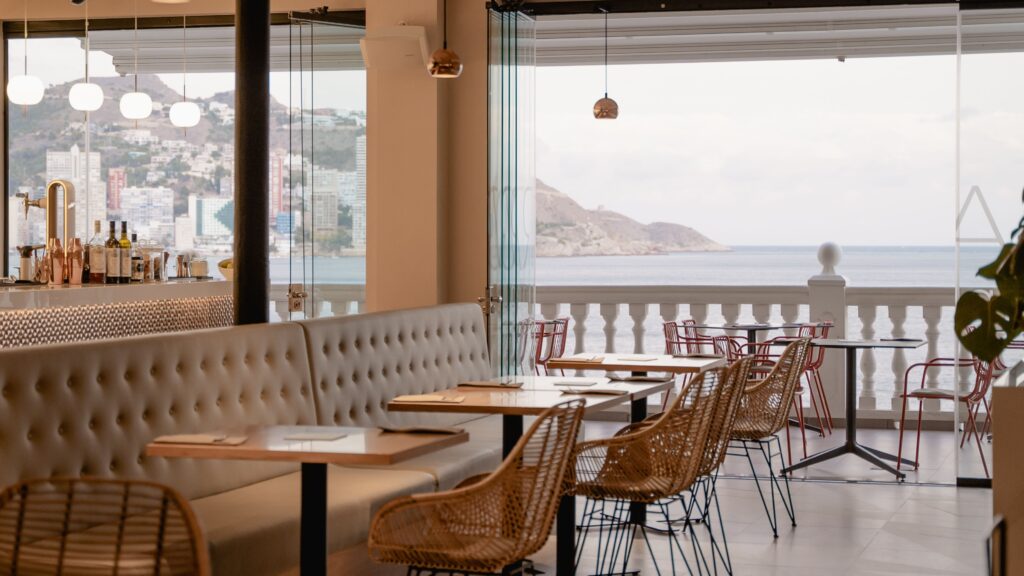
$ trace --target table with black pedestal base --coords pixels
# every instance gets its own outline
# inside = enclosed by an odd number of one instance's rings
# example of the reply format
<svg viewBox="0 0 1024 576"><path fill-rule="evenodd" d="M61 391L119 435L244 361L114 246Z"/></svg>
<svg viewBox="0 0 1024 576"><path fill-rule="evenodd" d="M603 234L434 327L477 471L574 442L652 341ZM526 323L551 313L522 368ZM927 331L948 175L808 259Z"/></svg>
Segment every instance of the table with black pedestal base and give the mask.
<svg viewBox="0 0 1024 576"><path fill-rule="evenodd" d="M593 378L553 377L522 377L523 382L520 388L508 387L482 388L475 385L445 390L437 394L464 397L459 403L431 402L390 402L387 409L394 411L501 414L503 423L502 438L502 450L503 458L509 454L524 433L524 416L540 414L552 406L575 399L584 399L586 413L602 411L622 404L628 400L631 404L631 421L642 421L647 415L646 404L649 396L669 390L673 385L673 381L643 382L608 382L603 380L594 388L623 390L622 395L588 394L566 394L558 383L593 381ZM563 496L559 504L556 526L556 574L563 576L574 574L575 552L575 497Z"/></svg>
<svg viewBox="0 0 1024 576"><path fill-rule="evenodd" d="M925 341L913 339L871 340L814 339L811 345L828 349L843 349L846 353L846 404L845 408L846 422L846 437L843 445L820 452L783 469L784 474L838 457L845 454L853 454L895 475L899 481L906 476L883 460L913 465L912 461L905 459L900 460L895 455L857 443L856 406L857 368L856 359L857 349L916 349L923 345Z"/></svg>
<svg viewBox="0 0 1024 576"><path fill-rule="evenodd" d="M327 464L350 465L388 465L466 442L469 437L466 431L454 434L386 433L376 428L309 426L265 426L251 428L240 434L246 436L246 441L238 445L216 444L182 444L151 442L146 447L146 456L173 458L291 462L301 463L300 575L305 576L326 575L328 554L327 497ZM311 435L341 436L333 440L293 439Z"/></svg>

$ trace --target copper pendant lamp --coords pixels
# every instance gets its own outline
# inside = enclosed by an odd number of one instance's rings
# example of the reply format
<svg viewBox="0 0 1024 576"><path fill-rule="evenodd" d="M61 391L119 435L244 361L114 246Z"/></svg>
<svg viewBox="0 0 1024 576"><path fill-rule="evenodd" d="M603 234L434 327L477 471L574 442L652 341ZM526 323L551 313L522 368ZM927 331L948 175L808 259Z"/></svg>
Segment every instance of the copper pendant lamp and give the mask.
<svg viewBox="0 0 1024 576"><path fill-rule="evenodd" d="M443 14L443 47L433 52L429 60L428 71L432 77L449 79L459 77L463 69L463 65L460 58L457 53L447 47L447 0L445 0Z"/></svg>
<svg viewBox="0 0 1024 576"><path fill-rule="evenodd" d="M597 119L607 119L612 120L618 117L619 108L616 101L608 97L608 10L601 8L604 13L604 61L605 83L605 90L604 97L600 98L594 105L593 110L594 117Z"/></svg>

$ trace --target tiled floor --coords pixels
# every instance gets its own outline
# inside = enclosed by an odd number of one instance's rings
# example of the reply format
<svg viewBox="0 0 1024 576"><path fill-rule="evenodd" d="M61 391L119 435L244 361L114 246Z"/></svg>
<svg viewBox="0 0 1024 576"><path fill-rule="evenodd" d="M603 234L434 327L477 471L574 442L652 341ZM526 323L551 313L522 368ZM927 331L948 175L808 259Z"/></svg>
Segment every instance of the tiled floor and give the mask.
<svg viewBox="0 0 1024 576"><path fill-rule="evenodd" d="M850 575L976 575L984 573L984 540L991 525L991 491L986 489L887 483L892 477L849 455L827 465L814 467L802 475L816 480L794 479L791 486L797 513L797 528L784 523L778 539L773 539L753 482L746 479L721 479L718 487L736 576L785 575L789 576ZM939 473L950 473L952 464L946 461L954 449L947 433L927 437L921 456L929 465L910 480L935 481ZM655 574L649 554L639 542L634 548L633 565L646 574ZM653 536L655 553L663 574L670 574L666 537ZM554 545L554 538L535 558L539 568L553 574ZM592 541L585 547L583 564L577 574L592 574L596 547ZM872 431L863 438L888 450L886 434L895 438L895 431ZM606 425L588 423L587 436L602 434ZM745 460L732 460L725 468L738 472L747 465ZM839 437L815 441L816 445L837 443ZM870 481L866 483L837 482L849 478ZM676 557L677 572L687 573Z"/></svg>

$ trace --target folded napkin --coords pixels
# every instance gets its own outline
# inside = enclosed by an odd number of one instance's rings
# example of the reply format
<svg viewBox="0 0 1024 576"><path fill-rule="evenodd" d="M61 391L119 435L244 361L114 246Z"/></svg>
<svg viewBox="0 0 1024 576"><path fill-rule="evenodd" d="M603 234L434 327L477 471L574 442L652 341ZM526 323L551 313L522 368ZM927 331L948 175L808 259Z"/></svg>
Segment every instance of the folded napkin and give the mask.
<svg viewBox="0 0 1024 576"><path fill-rule="evenodd" d="M155 438L153 442L157 443L180 444L219 445L235 446L242 444L247 440L247 436L229 436L226 434L219 434L207 433L205 434L188 434L166 435Z"/></svg>
<svg viewBox="0 0 1024 576"><path fill-rule="evenodd" d="M705 353L686 353L684 354L674 354L673 356L674 358L697 359L720 359L725 357L721 354Z"/></svg>
<svg viewBox="0 0 1024 576"><path fill-rule="evenodd" d="M460 427L426 426L389 427L388 427L383 426L379 429L385 433L425 434L445 434L452 435L461 433L465 430Z"/></svg>
<svg viewBox="0 0 1024 576"><path fill-rule="evenodd" d="M555 359L558 360L570 360L573 362L592 362L598 364L604 362L604 357L594 354L579 354L563 358Z"/></svg>
<svg viewBox="0 0 1024 576"><path fill-rule="evenodd" d="M522 388L524 382L511 380L509 381L502 381L494 380L492 381L475 381L463 382L458 384L459 387L482 388L513 389L517 389Z"/></svg>
<svg viewBox="0 0 1024 576"><path fill-rule="evenodd" d="M628 394L628 391L619 389L607 388L582 388L566 387L561 390L562 394L577 395L611 395L616 396Z"/></svg>
<svg viewBox="0 0 1024 576"><path fill-rule="evenodd" d="M403 395L393 398L393 401L398 402L423 403L460 403L465 400L465 396L446 396L439 394L422 394L420 395Z"/></svg>
<svg viewBox="0 0 1024 576"><path fill-rule="evenodd" d="M283 440L290 441L334 441L346 437L347 434L339 432L335 432L317 432L297 433L286 435Z"/></svg>
<svg viewBox="0 0 1024 576"><path fill-rule="evenodd" d="M664 376L629 376L615 379L615 381L622 382L645 383L661 383L674 381L675 376L671 374Z"/></svg>

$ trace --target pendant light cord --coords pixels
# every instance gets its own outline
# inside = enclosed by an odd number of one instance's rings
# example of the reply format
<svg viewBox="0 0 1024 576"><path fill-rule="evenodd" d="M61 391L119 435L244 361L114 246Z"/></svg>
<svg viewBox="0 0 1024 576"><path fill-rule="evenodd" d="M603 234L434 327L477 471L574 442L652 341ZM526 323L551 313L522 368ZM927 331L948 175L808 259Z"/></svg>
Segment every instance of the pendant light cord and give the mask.
<svg viewBox="0 0 1024 576"><path fill-rule="evenodd" d="M85 4L86 9L85 16L85 82L89 83L90 78L89 73L89 54L90 48L89 25L89 14L88 1Z"/></svg>
<svg viewBox="0 0 1024 576"><path fill-rule="evenodd" d="M608 96L608 13L607 9L603 9L604 13L604 54L605 98Z"/></svg>
<svg viewBox="0 0 1024 576"><path fill-rule="evenodd" d="M138 41L137 37L138 27L138 23L137 0L133 0L133 11L134 13L133 18L134 22L133 39L133 54L134 76L134 88L135 92L138 92Z"/></svg>
<svg viewBox="0 0 1024 576"><path fill-rule="evenodd" d="M183 14L183 79L182 77L183 85L183 102L187 100L187 33L187 16Z"/></svg>
<svg viewBox="0 0 1024 576"><path fill-rule="evenodd" d="M24 38L24 75L27 76L28 74L27 54L28 50L27 42L28 38L28 23L27 16L28 8L27 10L28 0L25 0L23 7L24 7L24 12L23 16L24 20L23 30Z"/></svg>
<svg viewBox="0 0 1024 576"><path fill-rule="evenodd" d="M443 7L443 49L447 49L447 0L444 0Z"/></svg>

